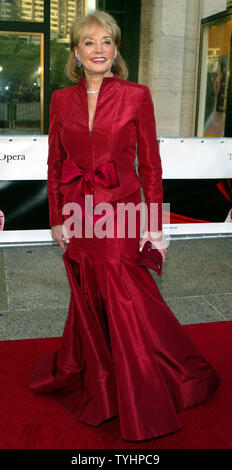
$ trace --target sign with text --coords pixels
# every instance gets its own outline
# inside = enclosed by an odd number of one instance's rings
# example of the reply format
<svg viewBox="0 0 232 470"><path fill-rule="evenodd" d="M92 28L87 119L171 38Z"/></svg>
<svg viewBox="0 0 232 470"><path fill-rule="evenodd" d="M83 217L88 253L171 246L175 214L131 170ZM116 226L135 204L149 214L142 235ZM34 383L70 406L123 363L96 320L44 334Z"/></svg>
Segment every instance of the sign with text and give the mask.
<svg viewBox="0 0 232 470"><path fill-rule="evenodd" d="M229 215L232 205L232 192L231 188L232 168L232 138L188 138L160 137L159 141L163 172L164 202L169 203L171 212L169 232L180 235L184 233L232 233ZM0 243L10 243L22 241L28 242L51 241L48 212L47 189L47 172L48 136L1 136L0 141L0 210L1 218ZM137 158L134 162L137 166Z"/></svg>

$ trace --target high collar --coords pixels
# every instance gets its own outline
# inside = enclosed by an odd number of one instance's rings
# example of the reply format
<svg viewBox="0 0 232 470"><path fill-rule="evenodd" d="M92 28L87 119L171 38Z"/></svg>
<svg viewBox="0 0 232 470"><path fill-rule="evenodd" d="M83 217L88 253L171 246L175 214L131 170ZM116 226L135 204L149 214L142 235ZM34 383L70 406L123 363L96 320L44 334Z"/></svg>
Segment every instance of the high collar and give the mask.
<svg viewBox="0 0 232 470"><path fill-rule="evenodd" d="M119 77L115 74L117 73L113 73L113 76L109 77L105 76L106 77L103 77L100 87L99 92L99 94L101 89L101 91L106 87L107 87L118 80L119 80ZM79 83L82 89L86 92L86 78L84 77L83 76L79 82Z"/></svg>

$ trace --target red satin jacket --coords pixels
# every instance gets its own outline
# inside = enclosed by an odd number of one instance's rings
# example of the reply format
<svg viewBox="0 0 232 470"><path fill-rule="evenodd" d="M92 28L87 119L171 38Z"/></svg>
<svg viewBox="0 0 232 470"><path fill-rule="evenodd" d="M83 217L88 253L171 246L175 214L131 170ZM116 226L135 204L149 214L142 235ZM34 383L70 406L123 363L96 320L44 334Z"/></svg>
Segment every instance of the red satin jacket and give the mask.
<svg viewBox="0 0 232 470"><path fill-rule="evenodd" d="M48 191L50 226L63 224L62 208L64 204L72 199L72 194L79 178L74 168L86 176L87 180L91 180L90 176L101 175L99 169L112 162L116 171L117 184L101 184L97 178L94 185L94 190L88 192L93 193L93 203L117 201L127 196L142 186L145 201L148 205L152 202L159 203L159 208L162 208L163 191L162 186L162 170L157 139L153 104L149 88L147 86L131 82L120 78L115 73L112 77L104 77L100 87L92 131L89 130L89 120L86 81L84 77L76 84L68 88L57 90L53 93L50 106L49 148L48 159ZM66 172L73 174L68 185L61 174L66 164ZM135 166L135 157L137 151L138 175ZM158 230L162 230L162 221L160 216ZM60 183L62 177L64 185Z"/></svg>

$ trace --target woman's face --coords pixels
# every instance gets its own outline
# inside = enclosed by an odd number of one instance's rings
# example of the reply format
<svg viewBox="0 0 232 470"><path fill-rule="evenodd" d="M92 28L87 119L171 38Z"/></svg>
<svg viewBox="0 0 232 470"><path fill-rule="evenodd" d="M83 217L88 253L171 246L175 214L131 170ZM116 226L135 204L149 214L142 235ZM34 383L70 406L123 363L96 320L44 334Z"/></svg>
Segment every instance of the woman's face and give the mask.
<svg viewBox="0 0 232 470"><path fill-rule="evenodd" d="M117 47L114 42L110 34L103 26L96 24L92 24L85 33L81 36L78 46L74 48L75 56L79 58L86 72L92 74L101 74L105 75L111 72L112 63L114 58L117 54Z"/></svg>

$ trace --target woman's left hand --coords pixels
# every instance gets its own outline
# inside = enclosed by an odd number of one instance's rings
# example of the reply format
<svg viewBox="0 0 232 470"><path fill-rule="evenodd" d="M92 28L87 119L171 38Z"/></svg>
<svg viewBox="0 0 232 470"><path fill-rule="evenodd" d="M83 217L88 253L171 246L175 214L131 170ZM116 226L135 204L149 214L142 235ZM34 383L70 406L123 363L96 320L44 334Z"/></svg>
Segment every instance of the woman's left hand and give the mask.
<svg viewBox="0 0 232 470"><path fill-rule="evenodd" d="M147 232L144 232L140 240L139 247L139 251L141 251L144 245L148 240L151 241L153 248L156 248L161 254L163 261L167 260L166 259L167 251L168 247L168 243L165 236L163 231L161 232L151 232L145 231Z"/></svg>

